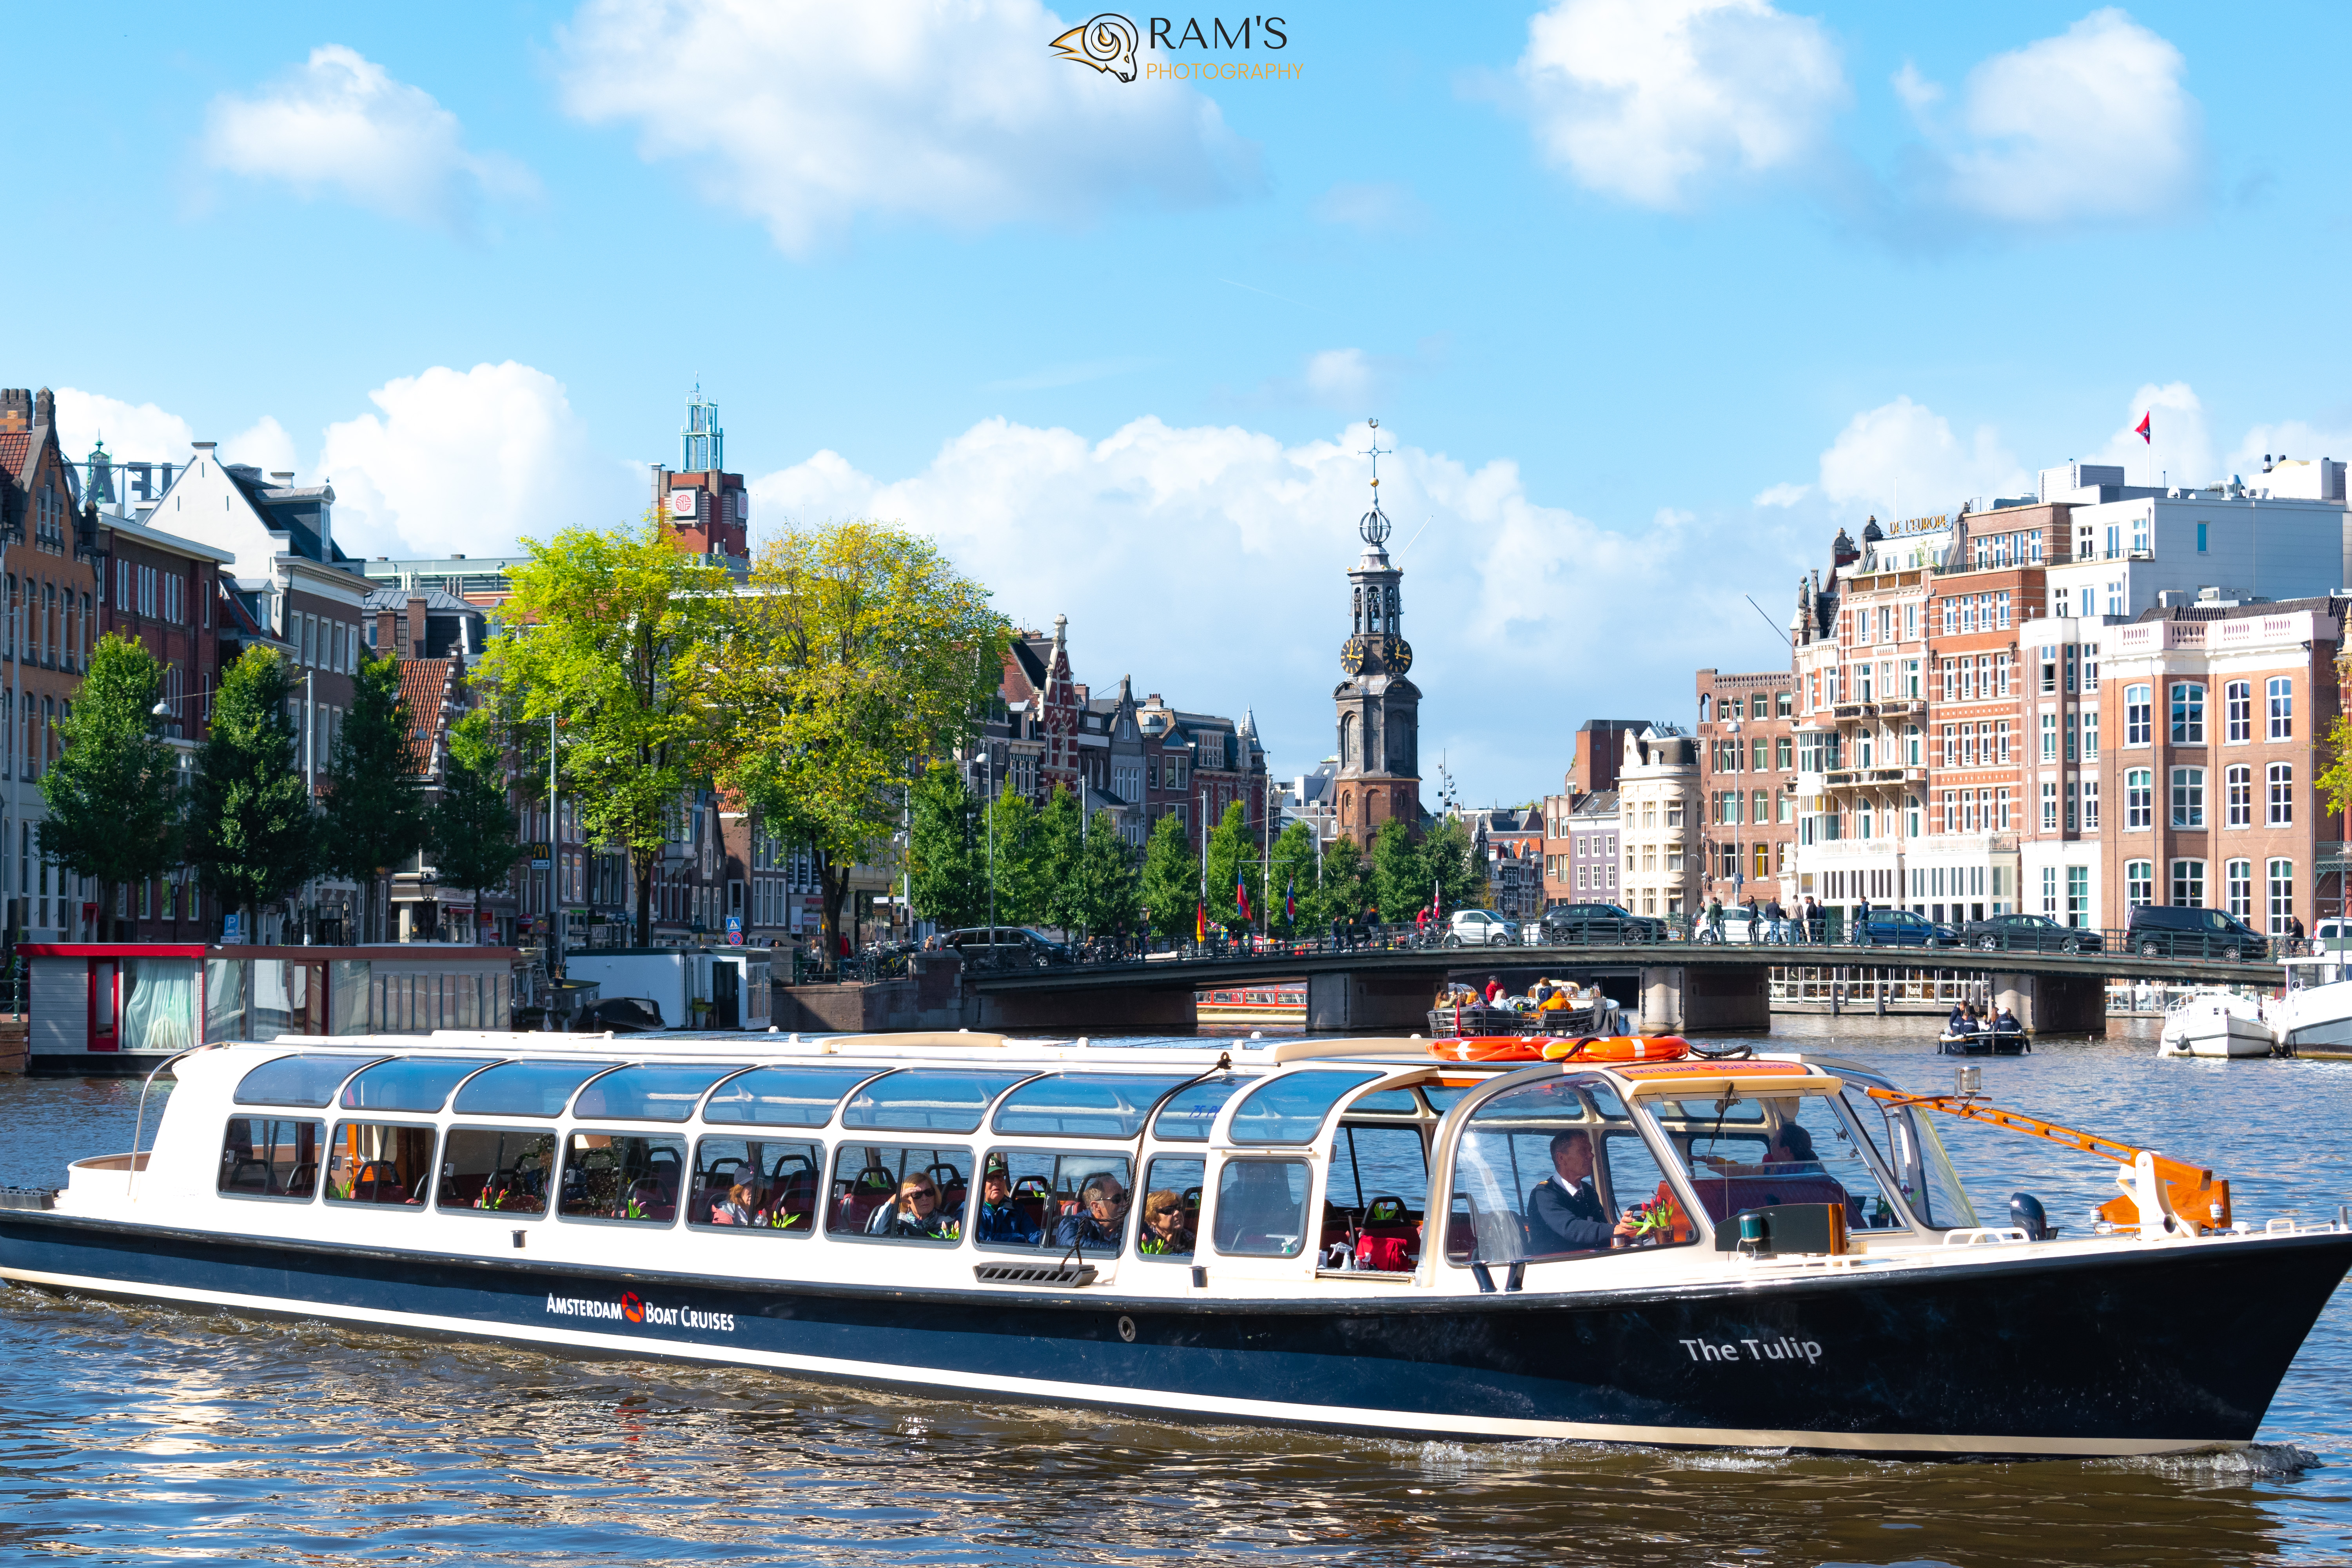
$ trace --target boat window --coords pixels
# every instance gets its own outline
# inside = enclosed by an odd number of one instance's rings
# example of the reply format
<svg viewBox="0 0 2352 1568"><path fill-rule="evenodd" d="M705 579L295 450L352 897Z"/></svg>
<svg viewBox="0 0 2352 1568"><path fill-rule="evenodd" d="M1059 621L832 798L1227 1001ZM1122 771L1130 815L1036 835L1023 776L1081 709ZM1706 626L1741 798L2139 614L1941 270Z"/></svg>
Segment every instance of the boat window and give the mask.
<svg viewBox="0 0 2352 1568"><path fill-rule="evenodd" d="M1845 1092L1846 1107L1895 1175L1904 1200L1920 1224L1936 1229L1976 1227L1979 1223L1964 1187L1951 1165L1928 1113L1869 1099L1859 1087L1850 1086Z"/></svg>
<svg viewBox="0 0 2352 1568"><path fill-rule="evenodd" d="M872 1068L787 1067L761 1068L729 1079L713 1091L703 1113L704 1121L716 1124L751 1124L771 1126L822 1127L831 1120L835 1106L850 1089L876 1074Z"/></svg>
<svg viewBox="0 0 2352 1568"><path fill-rule="evenodd" d="M843 1112L842 1123L845 1128L970 1133L978 1130L989 1103L1008 1088L1032 1075L1025 1072L996 1072L928 1068L894 1071L873 1080L853 1096Z"/></svg>
<svg viewBox="0 0 2352 1568"><path fill-rule="evenodd" d="M1402 1198L1417 1220L1427 1191L1426 1152L1419 1128L1360 1126L1345 1123L1334 1143L1327 1204L1351 1211L1360 1210L1380 1196Z"/></svg>
<svg viewBox="0 0 2352 1568"><path fill-rule="evenodd" d="M1714 1225L1719 1247L1737 1241L1736 1216L1744 1211L1780 1205L1830 1204L1844 1209L1849 1230L1907 1228L1907 1222L1872 1167L1863 1141L1855 1137L1830 1095L1822 1094L1753 1096L1718 1100L1660 1102L1657 1118L1670 1145L1684 1162L1696 1199Z"/></svg>
<svg viewBox="0 0 2352 1568"><path fill-rule="evenodd" d="M1221 1171L1213 1216L1216 1251L1230 1256L1298 1257L1307 1244L1309 1168L1304 1160L1252 1158L1227 1161Z"/></svg>
<svg viewBox="0 0 2352 1568"><path fill-rule="evenodd" d="M1349 1115L1410 1117L1418 1117L1422 1109L1412 1089L1403 1088L1371 1091L1360 1096L1349 1106Z"/></svg>
<svg viewBox="0 0 2352 1568"><path fill-rule="evenodd" d="M568 1138L559 1198L559 1214L566 1218L667 1226L676 1220L685 1166L685 1142L681 1137L626 1135L573 1131Z"/></svg>
<svg viewBox="0 0 2352 1568"><path fill-rule="evenodd" d="M822 1178L822 1149L815 1142L771 1141L733 1136L707 1136L698 1142L695 1174L688 1211L688 1225L775 1234L812 1235Z"/></svg>
<svg viewBox="0 0 2352 1568"><path fill-rule="evenodd" d="M1473 1112L1457 1151L1447 1232L1447 1255L1455 1263L1492 1263L1689 1243L1697 1232L1612 1087L1597 1076L1580 1074L1528 1084L1486 1100ZM1614 1234L1630 1221L1629 1235Z"/></svg>
<svg viewBox="0 0 2352 1568"><path fill-rule="evenodd" d="M1140 1256L1172 1260L1189 1259L1194 1251L1202 1201L1205 1162L1199 1156L1161 1156L1151 1160L1143 1193L1139 1249ZM1156 1211L1171 1206L1178 1217L1172 1228L1156 1221Z"/></svg>
<svg viewBox="0 0 2352 1568"><path fill-rule="evenodd" d="M1205 1079L1173 1095L1154 1119L1153 1135L1160 1141L1202 1142L1208 1139L1214 1119L1226 1101L1256 1080L1254 1076L1229 1075Z"/></svg>
<svg viewBox="0 0 2352 1568"><path fill-rule="evenodd" d="M337 1089L354 1070L382 1058L341 1054L304 1053L275 1058L247 1071L240 1080L235 1098L236 1103L325 1109L334 1102Z"/></svg>
<svg viewBox="0 0 2352 1568"><path fill-rule="evenodd" d="M461 1127L450 1129L444 1142L436 1204L440 1209L535 1216L545 1212L550 1175L554 1163L555 1138L552 1132L532 1129L488 1129Z"/></svg>
<svg viewBox="0 0 2352 1568"><path fill-rule="evenodd" d="M582 1091L572 1112L576 1120L618 1120L681 1122L689 1119L705 1091L719 1079L739 1070L736 1066L713 1064L653 1064L629 1067L595 1079Z"/></svg>
<svg viewBox="0 0 2352 1568"><path fill-rule="evenodd" d="M1147 1077L1104 1073L1065 1073L1037 1079L1013 1090L1000 1104L992 1121L992 1131L1003 1136L1094 1137L1131 1141L1140 1130L1142 1120L1159 1098L1187 1080L1181 1076Z"/></svg>
<svg viewBox="0 0 2352 1568"><path fill-rule="evenodd" d="M484 1071L465 1083L457 1095L454 1110L460 1114L555 1118L561 1114L574 1090L587 1079L620 1065L613 1062L510 1061Z"/></svg>
<svg viewBox="0 0 2352 1568"><path fill-rule="evenodd" d="M421 1208L433 1173L434 1128L373 1122L343 1121L337 1124L328 1165L326 1195L328 1202Z"/></svg>
<svg viewBox="0 0 2352 1568"><path fill-rule="evenodd" d="M1469 1091L1468 1087L1447 1087L1433 1083L1423 1085L1421 1092L1435 1114L1442 1116L1452 1110Z"/></svg>
<svg viewBox="0 0 2352 1568"><path fill-rule="evenodd" d="M1068 1151L992 1150L983 1161L982 1190L971 1215L974 1241L981 1247L1049 1249L1058 1256L1106 1258L1119 1255L1125 1221L1132 1202L1131 1161L1128 1155L1101 1150Z"/></svg>
<svg viewBox="0 0 2352 1568"><path fill-rule="evenodd" d="M959 1241L970 1187L971 1152L969 1148L844 1142L839 1148L828 1202L826 1231L834 1236L939 1244Z"/></svg>
<svg viewBox="0 0 2352 1568"><path fill-rule="evenodd" d="M1381 1076L1378 1070L1293 1072L1276 1076L1253 1089L1234 1110L1230 1135L1235 1143L1294 1144L1312 1142L1333 1107L1351 1090Z"/></svg>
<svg viewBox="0 0 2352 1568"><path fill-rule="evenodd" d="M320 1152L325 1131L322 1122L308 1120L236 1117L226 1123L216 1190L226 1194L309 1201L317 1194Z"/></svg>
<svg viewBox="0 0 2352 1568"><path fill-rule="evenodd" d="M413 1058L386 1060L363 1069L344 1085L339 1100L341 1108L415 1112L441 1111L452 1088L474 1072L490 1065L499 1058L457 1059Z"/></svg>

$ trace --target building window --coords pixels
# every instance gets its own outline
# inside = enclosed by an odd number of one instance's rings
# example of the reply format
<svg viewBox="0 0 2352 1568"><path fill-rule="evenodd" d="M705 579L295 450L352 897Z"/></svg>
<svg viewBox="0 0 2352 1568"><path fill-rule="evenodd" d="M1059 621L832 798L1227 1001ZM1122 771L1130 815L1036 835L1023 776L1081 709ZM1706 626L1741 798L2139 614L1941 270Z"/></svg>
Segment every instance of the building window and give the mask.
<svg viewBox="0 0 2352 1568"><path fill-rule="evenodd" d="M2231 827L2250 826L2252 822L2252 768L2246 765L2235 765L2225 769L2225 826Z"/></svg>
<svg viewBox="0 0 2352 1568"><path fill-rule="evenodd" d="M2150 685L2129 685L2125 691L2126 715L2126 745L2133 747L2149 745L2151 742Z"/></svg>
<svg viewBox="0 0 2352 1568"><path fill-rule="evenodd" d="M2200 682L2176 682L2171 686L2170 740L2173 744L2203 744L2205 737L2204 711L2205 688Z"/></svg>
<svg viewBox="0 0 2352 1568"><path fill-rule="evenodd" d="M2140 829L2152 827L2152 789L2153 771L2148 769L2128 770L2125 775L2126 815L2124 826L2126 829Z"/></svg>
<svg viewBox="0 0 2352 1568"><path fill-rule="evenodd" d="M2267 933L2274 937L2287 934L2290 922L2294 919L2294 870L2292 860L2273 858L2266 862L2266 876L2268 898L2268 920Z"/></svg>
<svg viewBox="0 0 2352 1568"><path fill-rule="evenodd" d="M1776 771L1784 772L1791 771L1793 766L1793 743L1791 738L1783 736L1777 739L1774 743L1774 764Z"/></svg>
<svg viewBox="0 0 2352 1568"><path fill-rule="evenodd" d="M2176 907L2203 907L2205 900L2205 861L2195 859L2175 859L2170 866L2170 903Z"/></svg>
<svg viewBox="0 0 2352 1568"><path fill-rule="evenodd" d="M2058 784L2053 778L2041 783L2041 828L2045 831L2056 831L2058 825Z"/></svg>
<svg viewBox="0 0 2352 1568"><path fill-rule="evenodd" d="M2083 825L2084 831L2095 831L2099 826L2099 784L2097 779L2088 779L2082 783Z"/></svg>
<svg viewBox="0 0 2352 1568"><path fill-rule="evenodd" d="M2125 866L2126 907L2137 907L2149 904L2153 901L2152 891L2152 862L2147 860L2130 860Z"/></svg>
<svg viewBox="0 0 2352 1568"><path fill-rule="evenodd" d="M2054 762L2057 758L2058 716L2055 712L2045 712L2041 715L2041 759L2045 762Z"/></svg>
<svg viewBox="0 0 2352 1568"><path fill-rule="evenodd" d="M2090 900L2090 880L2089 867L2070 865L2067 868L2067 908L2065 923L2071 927L2080 928L2089 924Z"/></svg>
<svg viewBox="0 0 2352 1568"><path fill-rule="evenodd" d="M2205 770L2198 767L2175 767L2170 773L2170 825L2181 828L2203 827L2205 821Z"/></svg>
<svg viewBox="0 0 2352 1568"><path fill-rule="evenodd" d="M2292 739L2293 733L2293 686L2291 679L2282 677L2270 679L2267 683L2268 739L2274 741Z"/></svg>
<svg viewBox="0 0 2352 1568"><path fill-rule="evenodd" d="M2196 525L2197 552L2200 553L2206 552L2208 548L2208 523L2200 521Z"/></svg>
<svg viewBox="0 0 2352 1568"><path fill-rule="evenodd" d="M2252 861L2246 859L2231 859L2225 862L2224 886L2225 908L2230 914L2250 922L2252 918Z"/></svg>
<svg viewBox="0 0 2352 1568"><path fill-rule="evenodd" d="M2242 680L2227 682L2224 689L2225 709L2225 740L2229 742L2242 742L2251 741L2252 735L2251 682Z"/></svg>
<svg viewBox="0 0 2352 1568"><path fill-rule="evenodd" d="M2085 709L2081 711L2083 759L2087 761L2095 759L2099 756L2098 713L2097 709Z"/></svg>
<svg viewBox="0 0 2352 1568"><path fill-rule="evenodd" d="M2054 867L2044 867L2042 871L2042 914L2053 921L2059 913L2058 868Z"/></svg>
<svg viewBox="0 0 2352 1568"><path fill-rule="evenodd" d="M2272 826L2291 826L2293 822L2293 766L2287 763L2272 763L2267 770L2267 825Z"/></svg>

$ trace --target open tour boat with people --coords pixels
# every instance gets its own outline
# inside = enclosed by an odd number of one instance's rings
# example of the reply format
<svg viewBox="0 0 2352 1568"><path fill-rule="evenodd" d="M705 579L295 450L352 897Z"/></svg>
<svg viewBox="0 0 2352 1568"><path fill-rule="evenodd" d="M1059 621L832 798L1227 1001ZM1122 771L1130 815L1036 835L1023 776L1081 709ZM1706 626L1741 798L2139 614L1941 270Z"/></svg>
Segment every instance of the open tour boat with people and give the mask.
<svg viewBox="0 0 2352 1568"><path fill-rule="evenodd" d="M2352 1257L2352 1226L2232 1218L2226 1182L2160 1155L1990 1107L1973 1092L1915 1096L1852 1064L1797 1056L1699 1057L1677 1040L1315 1038L1155 1048L975 1035L664 1039L446 1032L209 1044L177 1058L151 1147L125 1153L76 1162L62 1190L0 1194L0 1278L54 1291L615 1357L718 1363L958 1395L1079 1404L1172 1416L1467 1439L1549 1438L1958 1457L2136 1455L2245 1445ZM2121 1191L2089 1226L2059 1234L2029 1196L1984 1224L1948 1163L1934 1124L1955 1117L2010 1128L2117 1162Z"/></svg>

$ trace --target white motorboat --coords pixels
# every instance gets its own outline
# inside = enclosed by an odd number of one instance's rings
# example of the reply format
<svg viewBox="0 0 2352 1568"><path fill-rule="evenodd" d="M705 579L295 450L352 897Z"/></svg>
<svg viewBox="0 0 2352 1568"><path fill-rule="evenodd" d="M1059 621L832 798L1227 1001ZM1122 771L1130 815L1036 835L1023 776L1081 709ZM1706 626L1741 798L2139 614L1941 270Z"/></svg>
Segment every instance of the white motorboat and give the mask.
<svg viewBox="0 0 2352 1568"><path fill-rule="evenodd" d="M2352 1048L2352 952L2327 950L2315 956L2285 959L2287 994L2274 1012L2275 1031L2282 1055L2298 1055L2307 1050L2342 1052Z"/></svg>
<svg viewBox="0 0 2352 1568"><path fill-rule="evenodd" d="M2260 1000L2217 988L2189 994L2176 1004L2167 1016L2160 1033L2158 1055L2218 1058L2261 1058L2273 1055L2279 1037L2263 1016Z"/></svg>

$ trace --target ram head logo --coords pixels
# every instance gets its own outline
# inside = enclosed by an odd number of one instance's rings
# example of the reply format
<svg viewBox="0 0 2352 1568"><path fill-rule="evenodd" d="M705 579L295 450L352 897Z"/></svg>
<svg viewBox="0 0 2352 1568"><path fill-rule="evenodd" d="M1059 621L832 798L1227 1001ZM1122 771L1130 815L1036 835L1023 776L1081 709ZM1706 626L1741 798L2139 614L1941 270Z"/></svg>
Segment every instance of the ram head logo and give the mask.
<svg viewBox="0 0 2352 1568"><path fill-rule="evenodd" d="M1060 58L1115 75L1120 81L1132 83L1137 78L1136 51L1139 38L1134 25L1125 16L1104 12L1051 42Z"/></svg>

